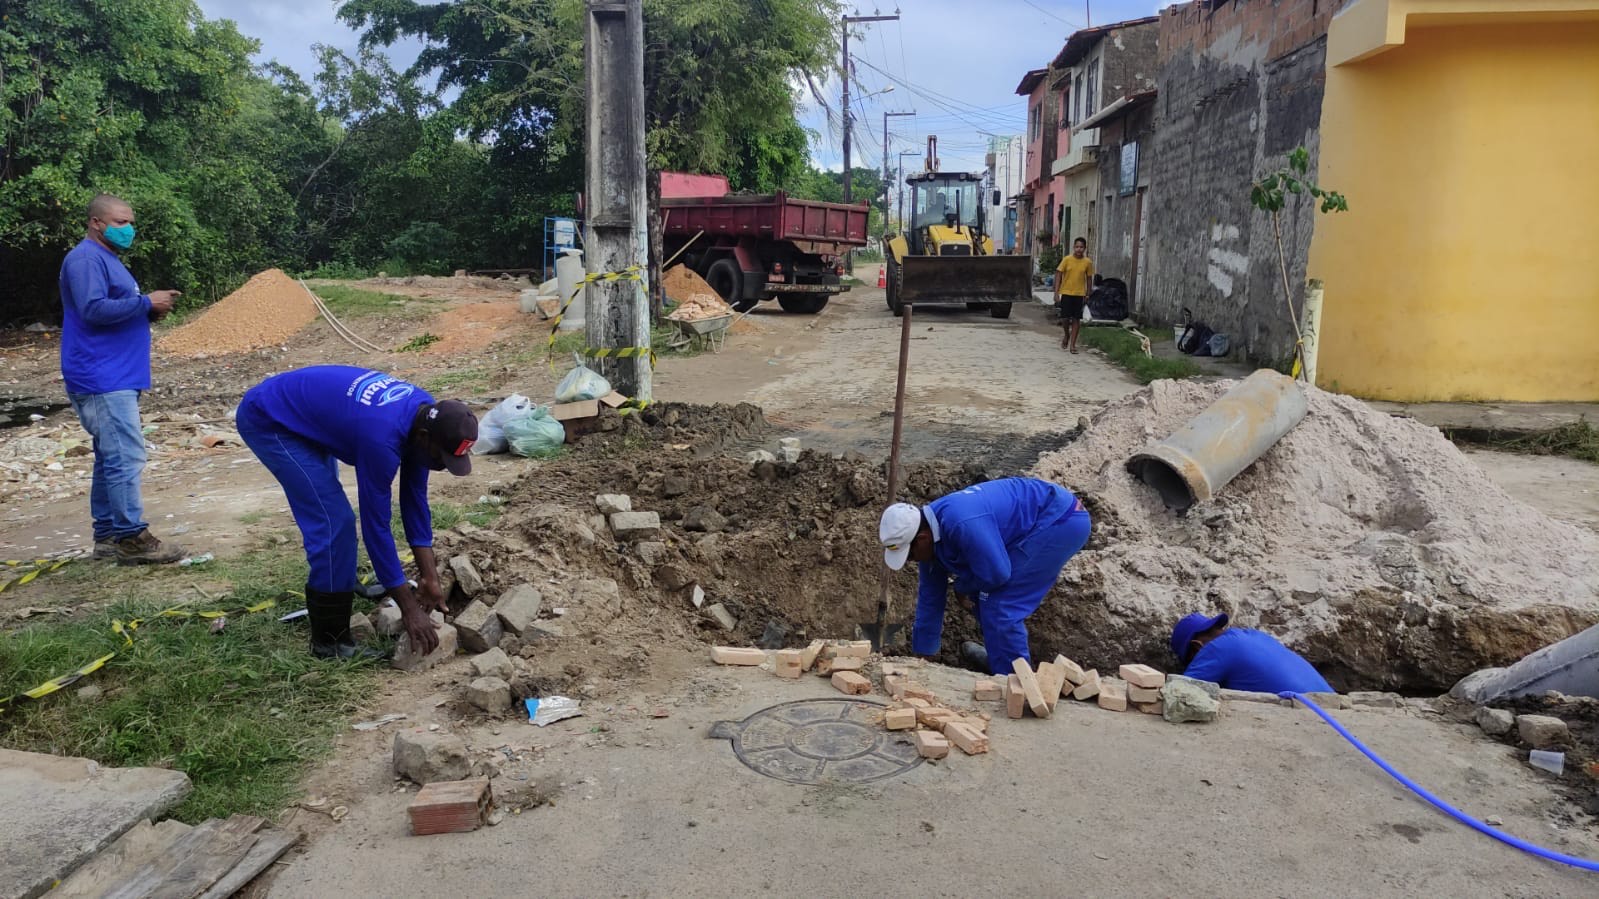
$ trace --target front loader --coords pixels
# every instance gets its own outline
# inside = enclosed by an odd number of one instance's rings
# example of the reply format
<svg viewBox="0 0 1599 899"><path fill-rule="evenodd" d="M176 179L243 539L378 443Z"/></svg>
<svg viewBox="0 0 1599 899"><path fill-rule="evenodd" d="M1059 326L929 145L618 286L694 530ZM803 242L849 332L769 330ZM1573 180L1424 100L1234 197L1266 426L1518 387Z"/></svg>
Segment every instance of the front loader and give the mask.
<svg viewBox="0 0 1599 899"><path fill-rule="evenodd" d="M906 229L888 242L886 285L888 306L898 317L906 305L964 305L971 310L988 310L994 318L1008 318L1014 302L1026 302L1031 298L1033 263L1030 255L995 255L992 238L987 234L980 199L980 176L968 173L928 172L909 177L906 182L911 189L911 219Z"/></svg>

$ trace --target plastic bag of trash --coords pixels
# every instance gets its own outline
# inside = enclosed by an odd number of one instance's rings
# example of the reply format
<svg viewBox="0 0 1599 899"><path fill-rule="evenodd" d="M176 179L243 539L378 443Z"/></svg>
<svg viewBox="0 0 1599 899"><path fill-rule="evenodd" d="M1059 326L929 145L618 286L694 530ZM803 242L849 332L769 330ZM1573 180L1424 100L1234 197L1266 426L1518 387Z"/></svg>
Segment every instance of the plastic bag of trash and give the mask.
<svg viewBox="0 0 1599 899"><path fill-rule="evenodd" d="M581 715L580 700L559 696L552 696L541 698L528 698L524 700L530 723L542 727L560 720Z"/></svg>
<svg viewBox="0 0 1599 899"><path fill-rule="evenodd" d="M550 416L547 407L536 407L531 413L515 420L504 426L504 434L511 452L517 455L533 458L543 458L554 454L563 446L565 439L564 426Z"/></svg>
<svg viewBox="0 0 1599 899"><path fill-rule="evenodd" d="M611 393L611 386L605 378L584 366L580 358L574 354L575 367L561 380L557 387L555 396L557 403L567 403L598 399Z"/></svg>
<svg viewBox="0 0 1599 899"><path fill-rule="evenodd" d="M483 416L479 421L479 431L478 438L472 449L472 454L494 454L507 452L509 446L504 430L505 426L512 422L533 414L537 406L530 398L517 394L512 394Z"/></svg>

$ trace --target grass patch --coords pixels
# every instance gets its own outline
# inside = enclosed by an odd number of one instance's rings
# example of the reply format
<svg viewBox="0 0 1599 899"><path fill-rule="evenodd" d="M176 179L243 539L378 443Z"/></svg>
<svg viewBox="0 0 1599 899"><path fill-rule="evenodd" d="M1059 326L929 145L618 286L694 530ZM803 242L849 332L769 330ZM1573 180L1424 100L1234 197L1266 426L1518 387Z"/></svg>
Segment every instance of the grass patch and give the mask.
<svg viewBox="0 0 1599 899"><path fill-rule="evenodd" d="M225 631L214 636L203 619L156 619L141 625L131 648L111 632L111 621L148 617L174 605L169 598L198 571L233 584L231 596L187 606L194 609L237 608L300 587L305 572L297 549L256 552L197 568L115 578L116 567L78 563L60 572L104 592L117 592L127 597L112 606L67 622L42 623L0 637L0 697L27 689L113 651L118 656L81 683L99 685L106 693L97 701L79 701L70 688L0 715L0 744L13 749L90 757L106 765L171 767L189 774L195 789L173 815L189 823L240 813L272 817L292 800L305 769L331 751L334 738L379 677L373 666L318 662L306 652L304 625L284 625L276 619L300 604L294 597L265 612L229 617Z"/></svg>
<svg viewBox="0 0 1599 899"><path fill-rule="evenodd" d="M340 317L359 317L389 313L408 304L410 299L402 296L336 284L322 284L312 289L327 305L334 314Z"/></svg>
<svg viewBox="0 0 1599 899"><path fill-rule="evenodd" d="M247 525L254 525L259 523L265 519L266 513L260 510L256 510L239 515L237 519L240 523Z"/></svg>
<svg viewBox="0 0 1599 899"><path fill-rule="evenodd" d="M1186 358L1147 357L1143 353L1138 338L1127 330L1117 327L1084 327L1080 333L1078 342L1104 352L1113 362L1130 371L1143 385L1161 379L1178 379L1191 377L1200 373L1199 367ZM1154 344L1169 343L1174 339L1171 329L1149 329L1141 332Z"/></svg>
<svg viewBox="0 0 1599 899"><path fill-rule="evenodd" d="M486 527L499 517L503 508L498 504L481 502L464 505L441 501L429 503L434 532L452 529L464 521L479 527ZM403 543L403 524L397 505L392 517L391 526L396 536L396 543Z"/></svg>
<svg viewBox="0 0 1599 899"><path fill-rule="evenodd" d="M1502 432L1471 429L1452 429L1448 435L1458 442L1465 442L1499 450L1536 455L1559 455L1599 464L1599 431L1584 418L1547 430L1530 433L1509 434Z"/></svg>
<svg viewBox="0 0 1599 899"><path fill-rule="evenodd" d="M418 351L440 340L439 336L429 333L424 333L414 337L398 348L398 352L409 352Z"/></svg>
<svg viewBox="0 0 1599 899"><path fill-rule="evenodd" d="M480 393L488 389L490 374L487 369L471 367L447 371L429 378L423 385L426 390L435 395L447 393Z"/></svg>

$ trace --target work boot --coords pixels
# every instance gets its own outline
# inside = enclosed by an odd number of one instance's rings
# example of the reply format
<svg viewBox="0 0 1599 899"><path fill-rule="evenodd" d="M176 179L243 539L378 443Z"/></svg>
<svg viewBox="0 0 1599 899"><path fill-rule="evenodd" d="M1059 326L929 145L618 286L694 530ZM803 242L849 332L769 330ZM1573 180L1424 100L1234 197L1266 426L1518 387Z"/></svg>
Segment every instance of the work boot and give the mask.
<svg viewBox="0 0 1599 899"><path fill-rule="evenodd" d="M118 553L118 544L116 540L112 539L101 540L95 541L92 555L92 559L97 560L116 560Z"/></svg>
<svg viewBox="0 0 1599 899"><path fill-rule="evenodd" d="M320 659L349 659L376 660L385 658L385 654L375 649L359 646L351 633L349 626L353 611L353 591L331 592L317 591L307 587L306 592L307 617L310 625L310 651L313 656Z"/></svg>
<svg viewBox="0 0 1599 899"><path fill-rule="evenodd" d="M961 644L959 656L962 663L967 668L985 673L989 673L988 656L986 648L983 644L972 641L966 641Z"/></svg>
<svg viewBox="0 0 1599 899"><path fill-rule="evenodd" d="M181 560L184 556L183 548L176 544L164 543L154 536L149 530L145 529L137 534L116 541L116 560L119 565L168 564Z"/></svg>

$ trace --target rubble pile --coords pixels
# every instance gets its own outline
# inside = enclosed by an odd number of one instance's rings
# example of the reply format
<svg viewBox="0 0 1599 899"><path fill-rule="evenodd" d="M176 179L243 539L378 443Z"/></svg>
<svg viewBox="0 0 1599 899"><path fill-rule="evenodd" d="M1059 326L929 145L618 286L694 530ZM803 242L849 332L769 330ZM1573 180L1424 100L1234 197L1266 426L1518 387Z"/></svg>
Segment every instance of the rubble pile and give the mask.
<svg viewBox="0 0 1599 899"><path fill-rule="evenodd" d="M1102 409L1069 447L1042 455L1033 473L1065 485L1084 499L1095 519L1089 547L1070 562L1056 591L1030 622L1034 643L1100 662L1108 655L1169 664L1164 638L1180 615L1195 611L1227 611L1236 625L1263 627L1303 652L1337 685L1442 691L1473 669L1511 661L1599 621L1599 572L1591 564L1599 539L1512 499L1435 429L1381 413L1360 401L1310 388L1308 417L1215 498L1180 516L1166 509L1155 492L1125 470L1126 459L1146 444L1170 434L1233 384L1162 381Z"/></svg>

